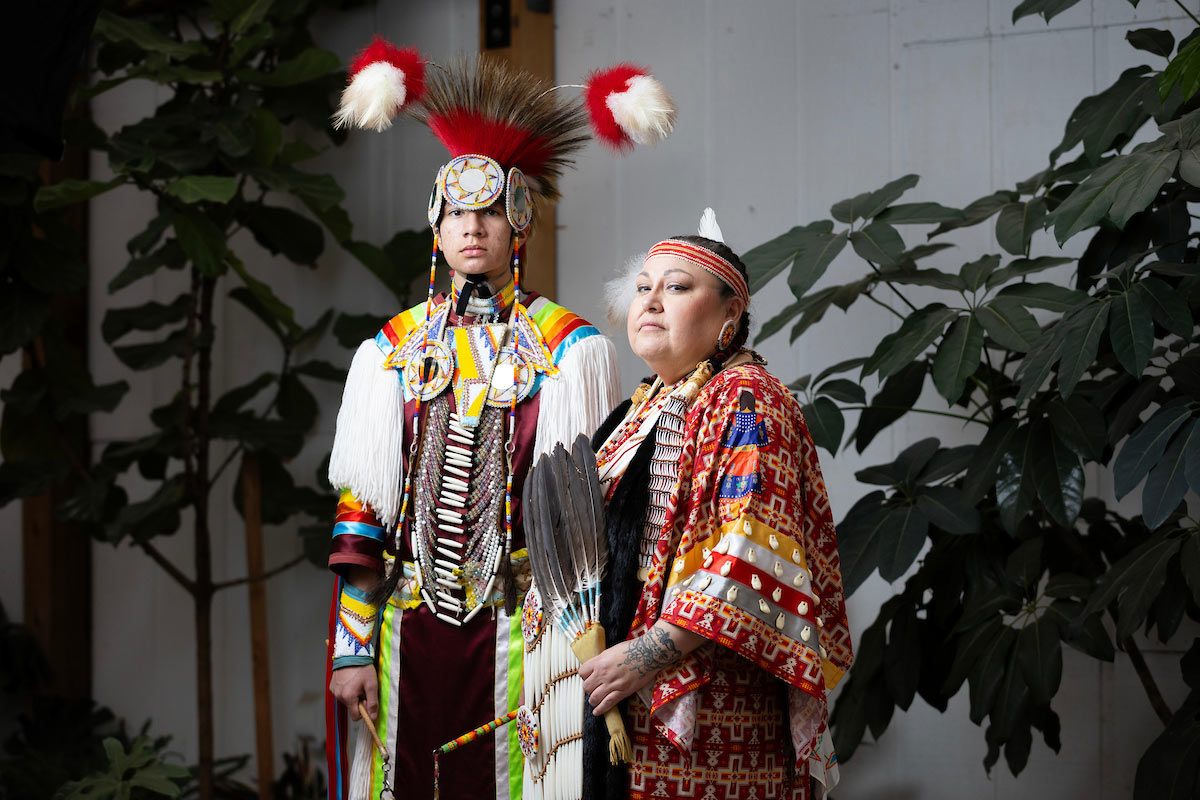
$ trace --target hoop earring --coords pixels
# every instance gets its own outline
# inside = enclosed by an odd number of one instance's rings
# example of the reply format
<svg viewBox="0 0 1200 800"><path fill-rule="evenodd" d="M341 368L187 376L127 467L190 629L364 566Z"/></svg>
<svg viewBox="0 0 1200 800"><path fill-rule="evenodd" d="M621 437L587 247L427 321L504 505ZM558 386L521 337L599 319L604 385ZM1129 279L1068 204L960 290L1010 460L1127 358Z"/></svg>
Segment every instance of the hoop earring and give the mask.
<svg viewBox="0 0 1200 800"><path fill-rule="evenodd" d="M722 327L717 340L717 352L723 352L729 348L737 334L737 325L731 320L727 320Z"/></svg>

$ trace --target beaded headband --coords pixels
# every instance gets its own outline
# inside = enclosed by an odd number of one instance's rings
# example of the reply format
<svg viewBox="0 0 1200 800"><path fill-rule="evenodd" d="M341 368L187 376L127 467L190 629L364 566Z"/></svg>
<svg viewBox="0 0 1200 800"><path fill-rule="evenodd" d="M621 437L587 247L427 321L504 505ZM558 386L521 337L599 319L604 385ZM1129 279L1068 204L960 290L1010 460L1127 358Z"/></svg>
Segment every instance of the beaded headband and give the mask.
<svg viewBox="0 0 1200 800"><path fill-rule="evenodd" d="M670 256L682 259L697 265L714 275L731 288L749 306L750 296L747 282L741 272L728 261L707 249L684 241L668 239L660 242L650 249L645 261L658 256Z"/></svg>

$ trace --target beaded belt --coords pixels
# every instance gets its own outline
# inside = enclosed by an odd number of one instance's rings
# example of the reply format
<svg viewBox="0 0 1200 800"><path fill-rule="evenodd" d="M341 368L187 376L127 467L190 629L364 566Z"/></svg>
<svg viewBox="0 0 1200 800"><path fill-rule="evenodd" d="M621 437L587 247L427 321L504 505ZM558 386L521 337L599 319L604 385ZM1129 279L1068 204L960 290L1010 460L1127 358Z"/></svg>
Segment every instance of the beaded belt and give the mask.
<svg viewBox="0 0 1200 800"><path fill-rule="evenodd" d="M403 577L388 600L389 605L406 610L414 609L422 603L420 595L419 572L412 562L402 561ZM518 591L518 597L523 598L529 587L532 577L527 550L522 549L510 554L510 563ZM498 586L493 590L490 600L484 606L489 607L504 604L504 586ZM389 567L395 559L386 554L385 559Z"/></svg>

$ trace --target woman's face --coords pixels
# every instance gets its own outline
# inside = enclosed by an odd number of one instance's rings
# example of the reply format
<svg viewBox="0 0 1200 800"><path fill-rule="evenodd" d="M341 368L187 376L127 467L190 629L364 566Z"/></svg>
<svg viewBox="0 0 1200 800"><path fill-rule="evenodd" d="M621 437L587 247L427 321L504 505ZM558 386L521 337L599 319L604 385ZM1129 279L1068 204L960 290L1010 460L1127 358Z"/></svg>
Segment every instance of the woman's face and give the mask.
<svg viewBox="0 0 1200 800"><path fill-rule="evenodd" d="M649 258L636 278L636 293L627 315L627 332L632 350L665 382L673 383L695 368L697 364L715 352L719 335L725 321L739 321L745 304L739 297L722 297L723 284L718 278L700 267L674 256L661 255Z"/></svg>
<svg viewBox="0 0 1200 800"><path fill-rule="evenodd" d="M513 229L508 221L502 200L487 208L474 211L467 211L447 205L439 226L439 245L449 265L456 275L486 275L490 281L504 274L510 267L513 244ZM516 234L518 243L524 240L524 233Z"/></svg>

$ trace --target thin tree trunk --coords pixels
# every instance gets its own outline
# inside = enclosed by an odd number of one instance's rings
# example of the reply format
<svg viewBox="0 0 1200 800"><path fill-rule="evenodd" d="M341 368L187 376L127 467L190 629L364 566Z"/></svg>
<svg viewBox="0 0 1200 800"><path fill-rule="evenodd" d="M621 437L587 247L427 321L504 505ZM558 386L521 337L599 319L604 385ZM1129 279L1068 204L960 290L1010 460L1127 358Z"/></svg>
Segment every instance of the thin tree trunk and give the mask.
<svg viewBox="0 0 1200 800"><path fill-rule="evenodd" d="M194 424L196 451L196 469L194 502L195 524L195 617L196 625L198 744L199 757L197 783L199 800L213 800L214 736L213 680L212 661L212 601L214 590L212 571L211 536L208 513L208 501L210 492L208 415L211 389L211 336L205 336L212 330L212 309L215 278L206 276L201 279L201 290L199 314L199 335L210 340L198 350L197 391Z"/></svg>

